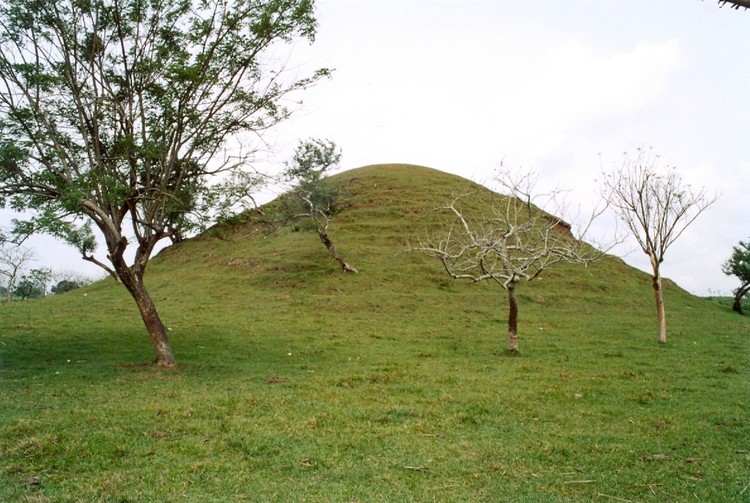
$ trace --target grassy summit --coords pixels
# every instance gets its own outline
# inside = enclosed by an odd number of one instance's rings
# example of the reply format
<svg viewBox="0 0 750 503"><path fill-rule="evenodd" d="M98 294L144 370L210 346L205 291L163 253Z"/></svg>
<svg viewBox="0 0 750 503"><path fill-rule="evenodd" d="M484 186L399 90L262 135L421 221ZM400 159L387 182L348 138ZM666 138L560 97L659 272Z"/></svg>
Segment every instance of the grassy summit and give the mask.
<svg viewBox="0 0 750 503"><path fill-rule="evenodd" d="M168 327L179 369L165 372L145 364L153 353L131 298L109 280L64 295L1 307L0 327L0 501L56 502L245 501L374 502L441 501L741 501L749 498L750 321L671 285L665 289L670 343L660 347L655 340L655 315L648 276L611 257L586 270L570 266L549 271L541 281L519 287L521 357L504 357L505 293L490 285L458 283L446 277L439 263L401 250L436 221L431 209L472 184L462 178L415 166L381 164L338 174L350 193L330 229L339 249L361 272L356 275L342 273L314 235L285 227L266 237L258 217L247 214L218 232L163 250L147 271L148 286Z"/></svg>

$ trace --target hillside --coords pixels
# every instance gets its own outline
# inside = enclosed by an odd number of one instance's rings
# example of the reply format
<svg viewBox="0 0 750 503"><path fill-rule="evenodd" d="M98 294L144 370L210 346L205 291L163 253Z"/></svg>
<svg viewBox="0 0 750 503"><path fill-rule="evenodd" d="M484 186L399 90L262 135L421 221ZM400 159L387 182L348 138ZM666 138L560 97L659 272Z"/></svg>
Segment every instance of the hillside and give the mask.
<svg viewBox="0 0 750 503"><path fill-rule="evenodd" d="M363 272L357 276L341 274L336 263L328 257L314 233L296 232L291 226L266 235L264 226L251 214L218 232L221 239L197 239L166 250L154 261L148 277L157 298L169 295L175 284L190 284L191 274L199 274L202 290L199 294L221 302L229 310L243 305L243 299L226 299L226 292L237 289L255 292L258 297L281 295L317 299L322 315L331 309L331 317L343 312L371 314L378 305L387 315L382 323L398 313L422 312L428 320L437 315L429 310L430 304L445 305L445 293L460 293L478 314L478 322L504 317L504 293L492 285L473 285L449 280L439 264L417 253L405 253L406 244L440 227L443 217L433 209L449 200L453 195L468 190L486 190L463 178L426 168L407 165L375 165L349 171L336 176L345 186L347 194L341 213L332 220L331 233L343 255ZM556 310L569 304L594 316L611 319L614 312L642 312L650 316L653 306L649 275L625 265L619 258L609 257L586 270L576 266L564 266L550 270L541 281L520 286L522 316L539 316L546 310ZM681 306L680 310L671 314L678 330L681 309L712 309L706 303L667 281L667 306ZM653 327L645 324L644 332L651 333Z"/></svg>
<svg viewBox="0 0 750 503"><path fill-rule="evenodd" d="M565 265L519 288L521 356L505 356L505 293L489 284L469 284L448 279L439 263L403 249L438 221L433 208L473 184L459 177L412 165L376 165L340 173L348 194L329 231L340 251L361 273L342 273L314 234L285 227L267 235L261 216L251 212L205 235L163 250L148 268L147 283L168 329L179 368L168 372L148 365L153 352L132 301L121 287L108 280L68 294L2 307L0 338L0 501L318 501L322 502L487 501L739 501L747 494L750 376L750 321L691 294L668 282L665 289L669 344L658 346L650 277L610 256L586 269Z"/></svg>

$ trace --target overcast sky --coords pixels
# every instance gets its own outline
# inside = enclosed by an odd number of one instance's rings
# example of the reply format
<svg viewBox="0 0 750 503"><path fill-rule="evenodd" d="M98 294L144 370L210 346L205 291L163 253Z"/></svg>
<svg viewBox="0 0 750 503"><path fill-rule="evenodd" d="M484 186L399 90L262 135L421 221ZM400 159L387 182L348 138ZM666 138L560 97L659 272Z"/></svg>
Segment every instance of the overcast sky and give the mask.
<svg viewBox="0 0 750 503"><path fill-rule="evenodd" d="M378 163L412 163L435 168L481 182L489 180L500 162L538 172L543 187L569 187L569 200L590 205L602 167L610 170L622 165L623 153L651 147L691 185L722 193L720 199L670 248L661 273L692 293L729 292L739 283L720 271L736 242L750 239L748 204L750 193L750 12L719 8L715 0L441 0L318 0L319 32L314 46L295 45L288 66L303 75L320 66L336 69L333 78L304 93L304 106L268 139L278 152L276 162L284 162L298 139L313 136L333 139L343 150L342 170ZM80 271L83 265L74 252L63 252L57 246L52 254L39 251L38 265ZM632 241L614 250L632 265L647 271L649 262Z"/></svg>

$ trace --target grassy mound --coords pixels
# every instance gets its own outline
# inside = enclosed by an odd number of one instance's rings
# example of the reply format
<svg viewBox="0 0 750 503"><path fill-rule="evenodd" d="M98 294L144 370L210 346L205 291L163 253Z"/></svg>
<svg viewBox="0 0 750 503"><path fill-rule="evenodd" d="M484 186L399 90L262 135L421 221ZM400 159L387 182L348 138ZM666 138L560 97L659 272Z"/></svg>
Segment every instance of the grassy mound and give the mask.
<svg viewBox="0 0 750 503"><path fill-rule="evenodd" d="M438 263L402 250L437 220L431 209L472 184L454 176L412 165L369 166L338 175L350 194L329 229L342 255L362 272L356 275L342 273L313 234L283 227L268 236L258 215L246 215L208 235L164 250L151 264L146 281L168 328L179 369L165 372L147 364L153 353L131 298L109 280L63 295L1 307L0 327L0 501L56 502L245 501L373 502L564 501L738 501L749 497L750 323L725 307L692 296L672 284L666 285L669 343L656 344L656 323L649 277L611 256L586 270L564 266L519 289L521 356L504 356L505 295L491 285L449 281Z"/></svg>

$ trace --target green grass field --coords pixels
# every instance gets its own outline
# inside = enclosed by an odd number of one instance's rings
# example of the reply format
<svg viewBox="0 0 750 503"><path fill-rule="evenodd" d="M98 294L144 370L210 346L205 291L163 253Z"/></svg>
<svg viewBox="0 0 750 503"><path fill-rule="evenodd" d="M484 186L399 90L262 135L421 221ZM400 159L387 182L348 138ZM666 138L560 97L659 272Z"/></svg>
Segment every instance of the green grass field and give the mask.
<svg viewBox="0 0 750 503"><path fill-rule="evenodd" d="M149 364L154 355L133 303L123 288L108 280L61 296L0 306L0 502L627 502L750 501L750 319L731 312L728 306L695 297L666 282L669 344L657 345L655 312L649 277L610 257L587 270L564 266L519 289L521 355L505 354L505 293L489 285L450 281L437 263L402 250L436 221L431 209L468 185L465 180L423 168L393 165L362 168L339 175L351 194L329 230L343 256L361 271L356 275L343 274L314 235L285 228L265 237L254 218L239 218L217 238L202 237L165 250L151 264L146 278L172 339L178 369L164 371Z"/></svg>

